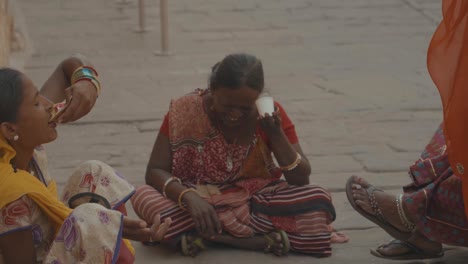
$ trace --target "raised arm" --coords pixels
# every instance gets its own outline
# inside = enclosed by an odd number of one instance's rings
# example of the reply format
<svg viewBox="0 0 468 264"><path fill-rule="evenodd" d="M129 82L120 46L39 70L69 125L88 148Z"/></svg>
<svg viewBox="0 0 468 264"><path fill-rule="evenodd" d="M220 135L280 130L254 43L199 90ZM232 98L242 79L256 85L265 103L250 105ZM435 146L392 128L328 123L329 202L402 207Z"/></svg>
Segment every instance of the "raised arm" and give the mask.
<svg viewBox="0 0 468 264"><path fill-rule="evenodd" d="M277 111L272 116L268 115L260 119L260 124L264 132L268 135L271 145L272 151L280 167L283 171L285 178L289 184L299 186L309 184L309 178L311 171L310 163L304 154L298 141L294 127L281 105L277 104ZM291 142L287 135L294 134L295 141Z"/></svg>
<svg viewBox="0 0 468 264"><path fill-rule="evenodd" d="M99 81L97 79L97 74L89 61L83 55L76 55L62 61L41 88L41 94L55 103L60 102L66 99L72 99L68 108L59 119L59 123L64 123L74 121L88 114L94 105L101 89ZM90 69L79 70L83 67L90 67Z"/></svg>

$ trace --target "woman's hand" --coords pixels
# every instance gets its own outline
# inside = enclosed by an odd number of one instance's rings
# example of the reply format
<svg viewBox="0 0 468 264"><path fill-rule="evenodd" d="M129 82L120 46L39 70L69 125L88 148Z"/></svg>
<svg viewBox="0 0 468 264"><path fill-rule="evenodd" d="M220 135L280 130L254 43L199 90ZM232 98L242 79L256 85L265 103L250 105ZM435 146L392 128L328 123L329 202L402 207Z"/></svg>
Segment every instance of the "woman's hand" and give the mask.
<svg viewBox="0 0 468 264"><path fill-rule="evenodd" d="M166 218L164 222L161 225L160 218L159 213L155 218L152 226L147 228L147 224L145 221L124 216L123 221L123 237L131 240L140 241L162 241L166 233L172 222L171 218Z"/></svg>
<svg viewBox="0 0 468 264"><path fill-rule="evenodd" d="M274 113L271 115L267 113L266 113L264 117L259 116L259 122L262 129L267 135L270 138L281 135L282 132L281 119L280 113L277 108Z"/></svg>
<svg viewBox="0 0 468 264"><path fill-rule="evenodd" d="M222 233L222 227L217 215L214 209L214 207L204 200L197 194L192 192L188 192L183 196L183 200L186 205L188 210L192 217L195 224L196 229L199 234L206 234L207 236L212 238L216 235Z"/></svg>
<svg viewBox="0 0 468 264"><path fill-rule="evenodd" d="M67 108L59 118L57 123L66 123L74 121L79 119L88 114L93 107L96 101L97 97L97 90L93 84L89 81L85 80L81 80L69 87L65 91L66 97L67 99L72 98L70 104Z"/></svg>

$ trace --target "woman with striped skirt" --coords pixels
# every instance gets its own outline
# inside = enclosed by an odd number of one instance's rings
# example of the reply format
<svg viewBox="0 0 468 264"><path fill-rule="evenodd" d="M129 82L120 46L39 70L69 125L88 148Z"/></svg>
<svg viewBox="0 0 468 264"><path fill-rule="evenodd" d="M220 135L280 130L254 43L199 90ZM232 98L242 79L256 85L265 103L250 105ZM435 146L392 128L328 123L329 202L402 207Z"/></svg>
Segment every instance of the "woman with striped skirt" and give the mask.
<svg viewBox="0 0 468 264"><path fill-rule="evenodd" d="M264 89L263 69L260 60L249 54L231 54L213 67L208 90L199 90L173 101L162 125L151 155L146 174L146 185L139 188L131 200L139 217L150 222L158 213L163 219L171 217L172 223L165 237L165 242L180 247L184 255L195 255L204 248L207 241L248 249L268 252L284 256L289 250L319 256L329 256L331 252L331 240L345 241L346 237L333 232L330 224L336 217L329 192L318 186L309 185L310 165L302 151L293 124L280 104L271 102L271 107L274 111L263 115L259 113L255 103ZM279 166L273 163L273 154Z"/></svg>

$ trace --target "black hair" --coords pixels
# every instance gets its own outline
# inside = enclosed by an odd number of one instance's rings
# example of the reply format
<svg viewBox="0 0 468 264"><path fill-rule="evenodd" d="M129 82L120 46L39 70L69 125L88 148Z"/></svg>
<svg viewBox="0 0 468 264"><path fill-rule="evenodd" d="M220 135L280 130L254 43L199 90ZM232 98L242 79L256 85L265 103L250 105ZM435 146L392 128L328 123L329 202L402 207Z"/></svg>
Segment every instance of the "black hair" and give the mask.
<svg viewBox="0 0 468 264"><path fill-rule="evenodd" d="M237 89L246 86L262 93L264 86L264 75L262 63L259 59L254 56L249 54L240 53L238 54L233 54L227 55L224 59L213 66L211 75L209 79L209 87L211 90L215 90L221 87L232 89Z"/></svg>
<svg viewBox="0 0 468 264"><path fill-rule="evenodd" d="M0 68L0 123L7 122L16 122L19 109L23 97L22 80L22 73L17 70L9 68Z"/></svg>

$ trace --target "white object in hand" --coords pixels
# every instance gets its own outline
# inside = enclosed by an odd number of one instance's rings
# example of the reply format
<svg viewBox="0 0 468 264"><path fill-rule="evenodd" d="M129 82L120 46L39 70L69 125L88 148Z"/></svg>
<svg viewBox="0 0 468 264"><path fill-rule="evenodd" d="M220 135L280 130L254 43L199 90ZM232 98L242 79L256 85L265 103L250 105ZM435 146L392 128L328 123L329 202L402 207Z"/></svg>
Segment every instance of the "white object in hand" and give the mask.
<svg viewBox="0 0 468 264"><path fill-rule="evenodd" d="M267 112L270 116L273 114L274 110L274 101L272 97L270 96L265 96L257 99L256 104L258 112L260 116L264 117Z"/></svg>

